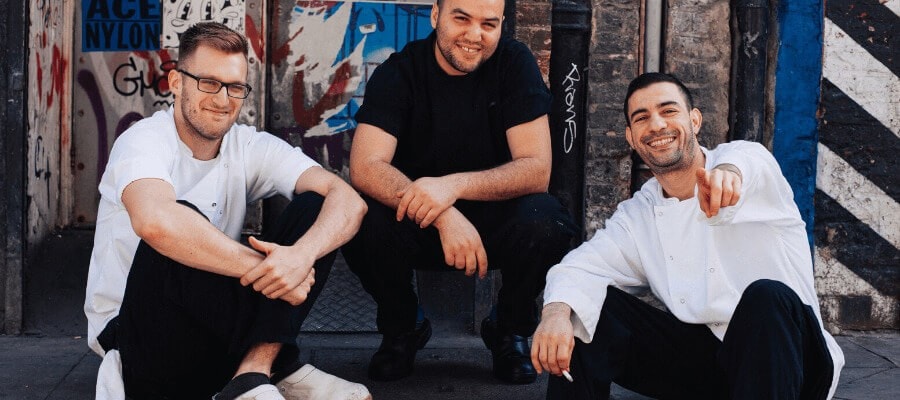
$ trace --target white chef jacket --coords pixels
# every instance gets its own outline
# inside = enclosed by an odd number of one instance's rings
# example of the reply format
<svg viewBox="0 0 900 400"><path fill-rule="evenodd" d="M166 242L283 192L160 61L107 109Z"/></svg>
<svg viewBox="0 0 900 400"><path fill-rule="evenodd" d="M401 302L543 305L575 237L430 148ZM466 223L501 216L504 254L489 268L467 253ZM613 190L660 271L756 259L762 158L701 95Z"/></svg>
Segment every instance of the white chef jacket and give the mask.
<svg viewBox="0 0 900 400"><path fill-rule="evenodd" d="M266 132L258 132L254 127L236 124L225 134L218 154L214 159L202 161L194 158L191 150L178 137L173 117L174 109L170 107L138 122L123 133L115 142L99 186L100 197L93 251L91 256L84 309L88 320L88 345L101 356L105 353L97 341L97 336L111 319L118 314L124 293L128 274L140 239L134 231L121 198L124 189L133 181L146 178L160 179L172 185L178 199L192 203L220 230L233 239L239 239L248 203L277 194L291 198L298 178L305 170L318 164L297 148Z"/></svg>
<svg viewBox="0 0 900 400"><path fill-rule="evenodd" d="M706 170L725 163L735 165L742 173L741 197L736 205L720 209L718 216L708 219L701 210L696 196L683 201L665 197L658 181L653 177L629 200L622 202L602 230L566 256L548 272L543 303L563 302L571 307L575 336L587 343L592 340L609 285L620 287L648 287L680 321L695 324L705 324L721 340L744 289L758 279L778 280L795 291L804 304L810 305L822 325L814 284L812 259L803 221L793 200L792 191L773 156L759 143L737 141L722 144L713 150L701 148L706 156ZM823 333L834 364L834 375L829 397L833 396L844 361L843 353L831 335L823 329Z"/></svg>

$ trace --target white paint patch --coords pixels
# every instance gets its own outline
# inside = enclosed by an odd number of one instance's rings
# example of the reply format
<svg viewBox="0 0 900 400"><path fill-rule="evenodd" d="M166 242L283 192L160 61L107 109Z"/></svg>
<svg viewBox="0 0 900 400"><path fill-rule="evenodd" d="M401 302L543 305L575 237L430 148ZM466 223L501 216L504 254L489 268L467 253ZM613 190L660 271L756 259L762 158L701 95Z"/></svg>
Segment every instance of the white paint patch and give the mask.
<svg viewBox="0 0 900 400"><path fill-rule="evenodd" d="M290 81L297 72L303 72L304 98L304 107L311 109L322 100L325 95L335 95L329 92L334 82L340 80L346 80L342 95L344 99L334 108L324 111L320 117L322 122L308 129L304 137L331 135L349 129L346 127L329 127L326 120L344 109L346 103L356 91L362 78L363 51L366 40L365 35L347 57L336 62L335 61L344 43L344 39L351 15L351 4L344 4L326 18L327 6L305 8L298 6L293 7L288 33L290 53L287 58L288 68L284 77L286 85L291 85ZM349 62L349 76L337 76L337 70Z"/></svg>
<svg viewBox="0 0 900 400"><path fill-rule="evenodd" d="M830 20L825 18L825 52L823 70L823 75L896 135L900 136L900 79Z"/></svg>
<svg viewBox="0 0 900 400"><path fill-rule="evenodd" d="M860 174L841 158L824 145L819 142L817 165L816 186L831 197L861 221L867 225L896 248L900 248L900 205L870 181Z"/></svg>
<svg viewBox="0 0 900 400"><path fill-rule="evenodd" d="M244 33L244 24L246 16L246 9L245 0L172 0L163 2L161 48L177 48L180 42L179 35L195 24L201 22L219 22L240 33Z"/></svg>
<svg viewBox="0 0 900 400"><path fill-rule="evenodd" d="M900 17L900 0L889 0L885 2L884 0L881 0L883 5L885 6L899 17Z"/></svg>
<svg viewBox="0 0 900 400"><path fill-rule="evenodd" d="M857 296L868 297L872 299L871 319L879 321L885 326L895 326L894 320L900 311L897 303L892 297L883 295L875 288L844 265L835 259L828 248L815 248L815 279L816 291L820 297L823 318L827 323L839 321L840 315L839 304L835 301L829 301L828 297L851 296ZM833 333L838 333L833 329L828 329Z"/></svg>

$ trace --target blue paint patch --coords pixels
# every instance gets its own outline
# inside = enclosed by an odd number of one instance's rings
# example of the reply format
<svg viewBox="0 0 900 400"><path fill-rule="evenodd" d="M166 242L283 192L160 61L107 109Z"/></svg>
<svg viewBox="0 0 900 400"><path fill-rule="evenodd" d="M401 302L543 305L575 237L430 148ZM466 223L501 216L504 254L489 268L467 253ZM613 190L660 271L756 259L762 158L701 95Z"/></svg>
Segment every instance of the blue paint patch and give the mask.
<svg viewBox="0 0 900 400"><path fill-rule="evenodd" d="M814 202L818 137L817 110L820 94L820 84L822 68L823 28L823 4L821 0L780 0L778 6L778 20L780 37L775 78L775 107L773 153L793 190L794 197L806 226L809 243L813 245Z"/></svg>
<svg viewBox="0 0 900 400"><path fill-rule="evenodd" d="M134 0L130 1L114 0L81 0L82 16L82 52L109 51L159 50L160 46L161 23L160 4L159 0Z"/></svg>

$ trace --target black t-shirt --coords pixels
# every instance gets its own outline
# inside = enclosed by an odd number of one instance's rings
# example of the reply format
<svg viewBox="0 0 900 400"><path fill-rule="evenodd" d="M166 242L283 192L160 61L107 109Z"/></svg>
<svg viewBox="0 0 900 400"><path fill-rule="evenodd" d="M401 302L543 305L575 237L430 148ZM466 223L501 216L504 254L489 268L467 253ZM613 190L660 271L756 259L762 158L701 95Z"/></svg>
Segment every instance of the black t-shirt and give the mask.
<svg viewBox="0 0 900 400"><path fill-rule="evenodd" d="M363 104L356 114L356 122L369 124L380 128L397 138L398 144L392 164L411 179L427 176L441 176L457 172L489 169L510 161L511 157L506 136L507 129L535 119L549 112L550 94L543 81L532 53L525 45L512 39L502 38L494 55L473 72L460 76L450 76L439 67L434 52L435 33L427 38L409 43L402 51L393 54L376 69L368 81Z"/></svg>

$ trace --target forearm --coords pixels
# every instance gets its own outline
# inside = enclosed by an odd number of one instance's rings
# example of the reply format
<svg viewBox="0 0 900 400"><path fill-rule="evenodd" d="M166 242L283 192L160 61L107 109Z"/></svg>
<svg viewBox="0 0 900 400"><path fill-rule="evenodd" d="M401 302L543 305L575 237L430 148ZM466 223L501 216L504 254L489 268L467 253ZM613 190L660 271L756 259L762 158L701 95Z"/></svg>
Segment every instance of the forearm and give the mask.
<svg viewBox="0 0 900 400"><path fill-rule="evenodd" d="M412 182L408 177L392 165L386 162L380 161L372 161L356 169L351 169L351 180L354 186L363 193L396 210L401 199L397 197L397 193L409 186Z"/></svg>
<svg viewBox="0 0 900 400"><path fill-rule="evenodd" d="M232 239L217 229L198 213L177 203L160 206L159 214L167 216L148 226L141 227L139 236L161 254L187 266L225 276L240 277L264 259L262 254Z"/></svg>
<svg viewBox="0 0 900 400"><path fill-rule="evenodd" d="M528 194L548 192L550 173L550 167L546 161L537 158L523 157L487 170L459 173L446 176L457 189L459 199L482 201L500 201L520 197Z"/></svg>
<svg viewBox="0 0 900 400"><path fill-rule="evenodd" d="M340 181L340 184L334 184L327 193L321 210L316 220L312 226L293 246L315 252L315 258L318 259L335 250L353 238L360 226L363 217L366 211L366 204L350 186Z"/></svg>

